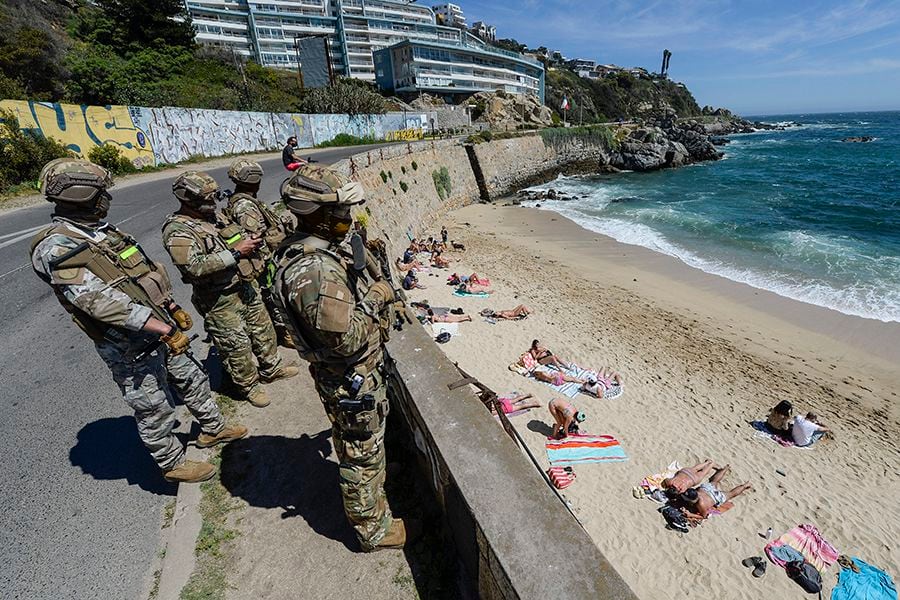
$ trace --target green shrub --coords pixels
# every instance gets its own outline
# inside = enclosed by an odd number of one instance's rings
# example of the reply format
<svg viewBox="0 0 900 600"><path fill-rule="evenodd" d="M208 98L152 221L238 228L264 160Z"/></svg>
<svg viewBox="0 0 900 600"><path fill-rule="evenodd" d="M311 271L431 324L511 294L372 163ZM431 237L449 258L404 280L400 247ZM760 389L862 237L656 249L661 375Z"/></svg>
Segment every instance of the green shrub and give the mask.
<svg viewBox="0 0 900 600"><path fill-rule="evenodd" d="M382 170L379 174L383 182L383 183L387 183L388 177L386 172Z"/></svg>
<svg viewBox="0 0 900 600"><path fill-rule="evenodd" d="M95 146L89 150L87 158L92 162L105 168L115 175L136 172L137 170L133 163L126 157L122 155L121 151L117 146L110 144L105 144L102 146Z"/></svg>
<svg viewBox="0 0 900 600"><path fill-rule="evenodd" d="M54 159L73 155L64 145L53 139L45 137L41 132L32 130L20 131L18 119L12 111L0 110L0 193L20 184L31 184L36 188L37 180L41 170L46 163Z"/></svg>
<svg viewBox="0 0 900 600"><path fill-rule="evenodd" d="M400 181L399 185L402 190L404 193L408 191L408 186L405 181Z"/></svg>
<svg viewBox="0 0 900 600"><path fill-rule="evenodd" d="M407 170L405 166L401 165L401 170L402 174L406 174Z"/></svg>
<svg viewBox="0 0 900 600"><path fill-rule="evenodd" d="M374 144L384 141L383 140L379 140L372 136L357 137L353 135L345 133L337 134L332 140L321 142L315 146L318 148L337 147Z"/></svg>
<svg viewBox="0 0 900 600"><path fill-rule="evenodd" d="M619 141L614 133L609 127L602 125L596 125L598 126L562 128L547 128L540 131L543 142L548 146L556 146L576 139L586 143L602 146L608 149L616 149L619 145Z"/></svg>
<svg viewBox="0 0 900 600"><path fill-rule="evenodd" d="M452 186L449 173L447 167L443 166L438 170L432 171L432 177L436 191L441 200L445 200L452 194Z"/></svg>
<svg viewBox="0 0 900 600"><path fill-rule="evenodd" d="M414 159L411 164L411 166L414 171L418 169L418 165L416 161Z"/></svg>

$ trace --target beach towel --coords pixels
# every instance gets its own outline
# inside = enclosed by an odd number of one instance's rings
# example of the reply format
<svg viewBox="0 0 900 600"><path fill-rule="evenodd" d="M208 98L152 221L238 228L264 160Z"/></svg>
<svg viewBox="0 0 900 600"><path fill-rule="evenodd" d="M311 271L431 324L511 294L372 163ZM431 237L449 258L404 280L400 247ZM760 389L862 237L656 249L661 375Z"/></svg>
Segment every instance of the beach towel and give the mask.
<svg viewBox="0 0 900 600"><path fill-rule="evenodd" d="M461 290L455 290L453 293L454 296L461 297L467 297L486 298L490 296L490 294L483 292L472 293L460 291Z"/></svg>
<svg viewBox="0 0 900 600"><path fill-rule="evenodd" d="M777 553L772 551L777 547L785 545L789 546L800 553L806 561L810 563L818 570L822 572L837 561L839 554L836 548L824 539L816 527L810 524L801 524L766 545L765 550L767 556L774 563L784 568L786 562L779 557Z"/></svg>
<svg viewBox="0 0 900 600"><path fill-rule="evenodd" d="M547 470L547 474L554 486L558 489L562 490L570 486L574 482L576 475L571 468L559 467L551 467Z"/></svg>
<svg viewBox="0 0 900 600"><path fill-rule="evenodd" d="M768 439L785 447L795 447L793 440L785 438L773 432L766 422L758 420L750 422L750 424L756 431L756 437Z"/></svg>
<svg viewBox="0 0 900 600"><path fill-rule="evenodd" d="M436 337L440 334L444 332L450 333L451 337L456 337L461 335L459 332L459 323L433 323L432 328L433 336Z"/></svg>
<svg viewBox="0 0 900 600"><path fill-rule="evenodd" d="M860 573L855 573L850 569L842 569L836 586L832 591L831 600L898 600L897 591L894 583L890 576L876 567L868 564L854 556L853 561L860 568Z"/></svg>
<svg viewBox="0 0 900 600"><path fill-rule="evenodd" d="M560 440L549 437L545 443L549 461L552 466L585 463L613 462L626 461L627 457L619 442L612 436L606 435L572 434Z"/></svg>

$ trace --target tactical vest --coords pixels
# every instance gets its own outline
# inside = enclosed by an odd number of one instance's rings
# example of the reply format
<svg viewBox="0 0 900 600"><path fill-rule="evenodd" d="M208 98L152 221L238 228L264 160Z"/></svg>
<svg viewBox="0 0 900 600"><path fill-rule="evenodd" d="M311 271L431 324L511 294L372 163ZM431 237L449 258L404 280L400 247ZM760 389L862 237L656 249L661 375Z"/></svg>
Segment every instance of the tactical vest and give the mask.
<svg viewBox="0 0 900 600"><path fill-rule="evenodd" d="M156 319L173 324L167 308L173 298L172 285L164 266L148 257L133 237L109 225L104 232L104 240L98 241L72 227L57 223L42 230L33 238L30 251L31 256L39 244L52 235L61 235L82 243L77 247L50 261L51 271L86 269L111 287L125 294L135 302L150 309ZM110 326L93 318L73 305L56 286L51 286L58 300L74 321L94 341L105 341ZM36 271L37 275L49 284L51 280L49 276Z"/></svg>
<svg viewBox="0 0 900 600"><path fill-rule="evenodd" d="M163 229L171 222L177 222L184 225L193 232L207 254L213 254L226 250L230 251L247 233L238 225L223 215L217 212L215 224L204 221L199 221L187 216L176 213L169 216ZM192 284L198 283L211 286L216 291L236 285L239 280L249 281L254 280L265 271L266 260L254 254L249 256L244 256L237 260L237 270L236 274L229 270L213 281L207 278L194 281L182 272L182 279L185 283Z"/></svg>
<svg viewBox="0 0 900 600"><path fill-rule="evenodd" d="M286 286L285 275L291 265L305 257L316 254L322 256L324 260L333 262L347 274L350 281L348 286L354 295L355 308L359 307L374 280L367 271L360 273L352 269L352 258L334 250L308 247L299 242L280 249L275 258L278 269L274 279L275 285L274 301L283 314L288 317L292 329L291 333L299 354L304 359L313 364L323 364L342 375L348 368L365 366L366 370L373 370L379 361L381 346L389 338L390 322L379 315L370 315L373 324L379 325L373 331L366 346L354 355L350 356L339 355L327 346L315 341L318 337L308 324L298 317L292 308L286 305L282 293ZM319 291L320 297L326 281L322 278Z"/></svg>
<svg viewBox="0 0 900 600"><path fill-rule="evenodd" d="M248 200L252 202L263 216L265 231L264 237L266 245L270 252L274 252L285 238L286 234L285 228L282 222L269 205L255 197L249 194L243 193L236 193L229 198L228 207L223 211L227 218L233 222L238 223L239 219L235 218L233 211L234 206L240 201Z"/></svg>

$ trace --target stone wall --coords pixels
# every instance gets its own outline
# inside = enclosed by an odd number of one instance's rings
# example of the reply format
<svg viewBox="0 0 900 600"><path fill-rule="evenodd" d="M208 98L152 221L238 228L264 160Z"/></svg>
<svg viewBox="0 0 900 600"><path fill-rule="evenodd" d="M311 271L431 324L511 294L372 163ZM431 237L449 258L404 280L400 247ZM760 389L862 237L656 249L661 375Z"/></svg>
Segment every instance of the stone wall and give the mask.
<svg viewBox="0 0 900 600"><path fill-rule="evenodd" d="M550 144L546 143L539 133L525 136L473 145L473 151L484 177L481 196L485 200L494 200L522 188L549 180L561 174L598 172L609 163L609 154L606 146L574 138Z"/></svg>
<svg viewBox="0 0 900 600"><path fill-rule="evenodd" d="M461 375L421 326L414 324L394 333L388 344L391 406L411 443L422 479L427 482L441 515L444 538L459 567L459 597L493 600L542 600L546 598L636 600L632 592L547 484L542 475L499 426L468 386L449 388ZM483 160L490 190L498 196L522 181L545 175L546 170L568 170L567 159L593 165L598 148L545 146L540 137L527 137L482 144L475 150L456 141L419 142L371 150L340 162L335 167L366 185L368 199L365 206L370 234L387 238L391 258L399 255L410 237L434 228L446 212L478 200L480 192L474 169Z"/></svg>

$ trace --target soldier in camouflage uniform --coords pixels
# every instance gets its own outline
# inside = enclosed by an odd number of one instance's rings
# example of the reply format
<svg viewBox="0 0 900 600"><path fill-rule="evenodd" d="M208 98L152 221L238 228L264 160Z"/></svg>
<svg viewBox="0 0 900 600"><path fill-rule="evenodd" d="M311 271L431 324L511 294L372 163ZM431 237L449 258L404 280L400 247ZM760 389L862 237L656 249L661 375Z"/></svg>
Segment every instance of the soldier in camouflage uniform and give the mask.
<svg viewBox="0 0 900 600"><path fill-rule="evenodd" d="M213 178L203 172L185 172L173 182L173 192L181 203L180 209L168 218L162 229L163 243L185 282L193 285L192 302L204 318L204 325L218 350L226 370L245 398L257 407L267 406L270 402L261 384L297 375L300 371L296 365L285 365L277 352L277 341L272 322L265 309L256 280L265 267L265 262L259 258L257 250L265 241L247 235L240 227L215 210L218 186Z"/></svg>
<svg viewBox="0 0 900 600"><path fill-rule="evenodd" d="M352 241L358 259L354 263L352 250L343 244L351 225L350 206L364 202L362 185L348 181L332 170L302 164L282 186L282 199L298 220L297 233L286 240L276 253L278 271L275 277L276 298L292 326L292 334L300 356L310 362L310 370L332 426L333 443L340 463L340 483L346 515L355 529L363 550L370 551L385 548L401 548L414 537L419 524L392 517L384 492L385 466L384 436L388 405L384 375L384 346L390 326L395 294L391 285L385 281L358 238Z"/></svg>
<svg viewBox="0 0 900 600"><path fill-rule="evenodd" d="M272 207L257 198L264 170L258 163L245 159L238 159L229 167L228 176L235 185L234 192L228 197L228 205L223 212L233 222L238 224L246 231L252 235L263 239L265 243L258 248L259 256L267 265L257 280L261 291L263 301L270 315L281 345L290 348L295 348L285 318L275 304L272 294L272 286L275 269L272 254L286 237L285 222L276 215Z"/></svg>
<svg viewBox="0 0 900 600"><path fill-rule="evenodd" d="M196 482L211 478L216 470L210 463L186 460L183 446L172 432L176 416L170 384L202 427L196 445L206 447L247 436L247 429L241 425L227 427L211 394L207 374L188 356L190 340L182 332L192 328L191 316L174 302L171 284L163 266L149 259L132 236L103 221L109 208L111 179L105 169L81 159L58 159L47 164L40 175L41 188L47 199L55 204L51 226L38 233L32 242L31 261L36 274L51 286L58 300L75 322L94 342L97 352L111 370L127 404L134 410L139 436L169 481Z"/></svg>

